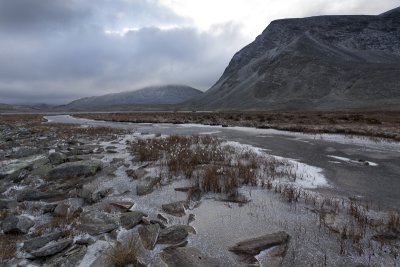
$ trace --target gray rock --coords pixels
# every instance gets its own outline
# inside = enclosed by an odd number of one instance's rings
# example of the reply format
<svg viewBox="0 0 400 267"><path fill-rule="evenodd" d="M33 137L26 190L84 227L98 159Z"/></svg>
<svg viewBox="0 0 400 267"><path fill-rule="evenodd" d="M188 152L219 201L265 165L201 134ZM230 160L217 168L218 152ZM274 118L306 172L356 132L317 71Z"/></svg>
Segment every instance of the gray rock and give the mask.
<svg viewBox="0 0 400 267"><path fill-rule="evenodd" d="M137 195L141 196L146 195L152 193L154 189L153 189L155 185L156 185L160 182L160 178L154 177L146 177L145 181L143 181L137 184Z"/></svg>
<svg viewBox="0 0 400 267"><path fill-rule="evenodd" d="M35 222L27 217L23 216L15 216L14 215L7 217L2 223L2 229L5 234L24 234L28 233L29 229L34 226Z"/></svg>
<svg viewBox="0 0 400 267"><path fill-rule="evenodd" d="M29 157L25 158L22 158L0 167L0 179L2 179L10 175L12 175L16 176L17 174L23 170L28 169L33 169L35 165L37 165L44 164L47 159L48 158L44 155L37 155Z"/></svg>
<svg viewBox="0 0 400 267"><path fill-rule="evenodd" d="M20 147L13 152L11 156L17 158L22 158L29 157L35 155L41 154L43 152L41 149L33 147Z"/></svg>
<svg viewBox="0 0 400 267"><path fill-rule="evenodd" d="M127 175L132 178L136 180L142 179L147 174L147 170L143 168L139 168L134 170L131 169L126 171Z"/></svg>
<svg viewBox="0 0 400 267"><path fill-rule="evenodd" d="M91 235L97 235L110 232L118 228L117 219L109 214L101 212L89 211L81 214L77 228L79 230L87 233Z"/></svg>
<svg viewBox="0 0 400 267"><path fill-rule="evenodd" d="M134 203L133 201L122 201L118 202L111 202L110 205L114 206L122 210L123 211L128 211L133 207Z"/></svg>
<svg viewBox="0 0 400 267"><path fill-rule="evenodd" d="M93 160L85 160L87 161L70 162L64 163L52 169L48 174L48 178L53 179L64 179L74 177L85 177L92 176L102 169L102 165L101 161Z"/></svg>
<svg viewBox="0 0 400 267"><path fill-rule="evenodd" d="M0 210L15 208L16 205L18 204L17 201L13 200L5 199L0 199Z"/></svg>
<svg viewBox="0 0 400 267"><path fill-rule="evenodd" d="M276 233L264 235L259 237L246 240L242 241L238 243L234 246L228 249L237 254L242 254L249 255L253 256L258 254L262 251L271 248L275 246L279 246L287 243L289 239L289 235L285 232L281 231Z"/></svg>
<svg viewBox="0 0 400 267"><path fill-rule="evenodd" d="M23 245L23 249L28 252L33 252L31 251L37 250L43 247L47 244L53 241L55 241L64 236L64 233L60 231L53 233L34 238L24 241Z"/></svg>
<svg viewBox="0 0 400 267"><path fill-rule="evenodd" d="M196 233L195 232L193 228L193 227L185 225L177 225L166 228L160 231L159 237L157 243L162 244L177 244L182 242L185 241L190 232Z"/></svg>
<svg viewBox="0 0 400 267"><path fill-rule="evenodd" d="M69 200L65 200L58 204L54 210L54 214L58 216L64 217L68 217L71 216L82 209L83 201L82 199L67 199Z"/></svg>
<svg viewBox="0 0 400 267"><path fill-rule="evenodd" d="M96 189L91 187L83 186L83 188L79 190L78 191L78 196L84 199L88 204L92 204L97 202L104 198L114 190L112 188L100 189Z"/></svg>
<svg viewBox="0 0 400 267"><path fill-rule="evenodd" d="M67 157L66 156L65 154L57 152L53 152L55 153L51 153L49 156L50 163L54 165L59 165L65 162Z"/></svg>
<svg viewBox="0 0 400 267"><path fill-rule="evenodd" d="M151 224L149 225L143 226L138 230L139 234L140 237L145 248L149 250L153 250L156 244L159 234L160 230L160 226L157 224Z"/></svg>
<svg viewBox="0 0 400 267"><path fill-rule="evenodd" d="M77 239L75 243L79 245L91 245L95 243L95 240L93 238L87 237L83 237L78 239Z"/></svg>
<svg viewBox="0 0 400 267"><path fill-rule="evenodd" d="M54 242L51 242L46 245L43 247L37 250L31 251L30 254L37 258L46 257L56 254L64 250L71 245L73 241L70 239L65 239Z"/></svg>
<svg viewBox="0 0 400 267"><path fill-rule="evenodd" d="M214 267L221 266L215 258L212 258L206 255L201 252L196 248L190 247L178 247L180 248L168 249L159 254L163 262L169 267Z"/></svg>
<svg viewBox="0 0 400 267"><path fill-rule="evenodd" d="M168 204L166 204L162 205L162 208L165 213L175 216L180 217L184 216L186 214L185 209L186 207L187 209L187 202L185 201L177 201L179 202L175 202Z"/></svg>
<svg viewBox="0 0 400 267"><path fill-rule="evenodd" d="M79 265L79 264L87 253L87 247L82 245L77 245L69 248L67 251L63 252L62 256L58 257L56 255L55 259L48 263L48 265L53 266L71 267L75 267Z"/></svg>
<svg viewBox="0 0 400 267"><path fill-rule="evenodd" d="M121 214L120 219L120 223L123 227L127 229L131 229L137 225L141 222L143 217L147 215L142 212L134 211L130 211L132 212L129 212Z"/></svg>
<svg viewBox="0 0 400 267"><path fill-rule="evenodd" d="M66 198L67 197L65 193L55 192L44 192L36 190L27 190L22 192L17 196L17 200L20 202L25 201L49 201L49 202L62 200Z"/></svg>

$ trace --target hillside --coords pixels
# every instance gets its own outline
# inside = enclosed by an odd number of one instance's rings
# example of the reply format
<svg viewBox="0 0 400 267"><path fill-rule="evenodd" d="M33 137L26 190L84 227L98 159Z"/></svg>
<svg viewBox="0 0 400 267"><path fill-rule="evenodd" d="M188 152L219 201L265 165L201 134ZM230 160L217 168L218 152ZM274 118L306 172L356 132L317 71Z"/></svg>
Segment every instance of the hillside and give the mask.
<svg viewBox="0 0 400 267"><path fill-rule="evenodd" d="M327 110L375 108L396 109L400 106L400 7L377 16L321 16L273 21L256 40L235 54L222 76L204 95L186 104L186 107L201 109L254 109Z"/></svg>
<svg viewBox="0 0 400 267"><path fill-rule="evenodd" d="M178 85L169 85L165 86L160 86L148 87L135 91L124 92L84 98L76 100L66 105L58 107L64 109L86 109L104 107L108 108L113 107L119 107L128 108L131 106L144 106L167 105L171 105L178 104L193 98L200 96L203 92L188 86Z"/></svg>

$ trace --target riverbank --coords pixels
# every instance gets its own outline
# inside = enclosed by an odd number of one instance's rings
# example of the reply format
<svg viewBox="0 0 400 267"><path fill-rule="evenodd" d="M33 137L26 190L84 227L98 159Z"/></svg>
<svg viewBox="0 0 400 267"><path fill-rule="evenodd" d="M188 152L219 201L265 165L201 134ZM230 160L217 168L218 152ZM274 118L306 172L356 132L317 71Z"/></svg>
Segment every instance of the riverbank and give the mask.
<svg viewBox="0 0 400 267"><path fill-rule="evenodd" d="M75 114L75 117L97 120L121 122L144 123L164 123L185 124L189 123L211 125L234 126L250 127L268 129L273 129L306 133L328 133L365 136L373 138L383 138L398 141L400 141L400 112L365 112L361 113L353 112L143 112L132 112L130 113L117 113Z"/></svg>
<svg viewBox="0 0 400 267"><path fill-rule="evenodd" d="M309 266L313 265L334 266L371 265L375 264L398 265L399 214L376 210L363 201L318 193L313 189L330 187L321 169L292 159L271 155L268 150L215 137L210 133L181 136L149 133L145 131L99 125L95 127L76 120L74 124L58 123L41 123L41 117L31 121L21 118L12 122L0 122L0 145L3 152L0 156L1 229L0 238L2 264L6 266L26 266L30 264L56 266L62 263L71 266L115 266L129 262L142 266L183 266L184 262L204 266L246 266L250 263L272 266Z"/></svg>

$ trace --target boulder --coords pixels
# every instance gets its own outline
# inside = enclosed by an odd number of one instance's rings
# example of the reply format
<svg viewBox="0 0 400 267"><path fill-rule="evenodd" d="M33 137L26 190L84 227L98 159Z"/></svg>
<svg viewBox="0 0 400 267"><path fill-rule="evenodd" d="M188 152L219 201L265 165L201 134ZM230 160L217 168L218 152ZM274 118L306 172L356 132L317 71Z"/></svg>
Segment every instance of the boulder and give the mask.
<svg viewBox="0 0 400 267"><path fill-rule="evenodd" d="M139 234L140 237L145 248L149 250L153 250L157 242L158 237L160 232L160 228L159 224L151 224L149 225L143 226L138 230Z"/></svg>
<svg viewBox="0 0 400 267"><path fill-rule="evenodd" d="M195 233L195 231L192 226L182 225L176 225L167 228L160 231L159 237L157 243L162 244L177 244L182 242L185 241L190 232Z"/></svg>
<svg viewBox="0 0 400 267"><path fill-rule="evenodd" d="M48 178L53 179L64 179L74 177L87 177L92 176L102 169L102 162L95 160L84 160L86 161L69 162L59 165L51 170L48 175Z"/></svg>
<svg viewBox="0 0 400 267"><path fill-rule="evenodd" d="M133 228L141 222L143 217L147 215L146 214L142 212L136 211L133 211L129 212L121 214L120 219L120 224L126 229L131 229Z"/></svg>
<svg viewBox="0 0 400 267"><path fill-rule="evenodd" d="M65 154L57 152L54 152L49 155L50 164L51 163L53 165L59 165L65 162L67 157Z"/></svg>
<svg viewBox="0 0 400 267"><path fill-rule="evenodd" d="M238 243L234 246L228 249L237 254L242 254L249 255L253 256L258 254L262 251L273 247L282 245L287 243L289 239L289 235L286 232L282 231L276 233L264 235L259 237L246 240L242 241Z"/></svg>
<svg viewBox="0 0 400 267"><path fill-rule="evenodd" d="M147 178L143 181L138 183L136 188L137 190L137 195L141 196L146 195L152 193L154 189L153 189L155 185L156 185L160 182L160 178L156 177L145 177Z"/></svg>
<svg viewBox="0 0 400 267"><path fill-rule="evenodd" d="M179 202L175 202L168 204L166 204L162 205L162 210L166 213L174 216L181 217L185 215L186 214L185 209L188 206L186 201L177 201Z"/></svg>
<svg viewBox="0 0 400 267"><path fill-rule="evenodd" d="M30 252L30 254L37 258L46 257L56 254L64 250L72 244L72 239L62 239L62 240L51 242L41 248Z"/></svg>
<svg viewBox="0 0 400 267"><path fill-rule="evenodd" d="M136 180L142 179L142 178L148 173L146 169L142 168L139 168L134 170L132 169L126 170L127 175L132 178Z"/></svg>
<svg viewBox="0 0 400 267"><path fill-rule="evenodd" d="M34 221L24 216L17 216L11 215L6 218L2 223L2 229L5 234L24 234L28 233L29 229L35 225Z"/></svg>
<svg viewBox="0 0 400 267"><path fill-rule="evenodd" d="M34 147L21 147L15 150L14 150L11 156L15 158L24 158L29 157L35 155L41 154L43 152L41 149Z"/></svg>
<svg viewBox="0 0 400 267"><path fill-rule="evenodd" d="M20 202L25 201L46 201L50 202L62 200L66 198L67 197L65 193L55 192L44 192L36 190L27 190L22 192L17 196L17 200Z"/></svg>
<svg viewBox="0 0 400 267"><path fill-rule="evenodd" d="M97 235L110 232L118 228L117 219L109 214L102 212L92 211L83 213L80 217L79 223L76 228L81 231L85 232L91 235Z"/></svg>
<svg viewBox="0 0 400 267"><path fill-rule="evenodd" d="M10 161L9 163L4 165L0 167L0 179L2 179L10 175L12 175L17 176L22 170L29 169L31 170L34 166L44 164L47 159L48 158L44 155L36 155L31 157L23 158L14 161Z"/></svg>
<svg viewBox="0 0 400 267"><path fill-rule="evenodd" d="M57 232L30 239L24 241L23 245L23 249L28 252L33 252L31 251L37 250L43 247L47 244L53 241L55 241L59 239L64 236L64 233L60 231L57 231Z"/></svg>
<svg viewBox="0 0 400 267"><path fill-rule="evenodd" d="M212 258L206 255L201 252L196 248L190 247L177 247L179 248L167 249L160 253L160 256L163 262L169 267L214 267L221 266L215 258Z"/></svg>
<svg viewBox="0 0 400 267"><path fill-rule="evenodd" d="M111 202L110 205L111 205L118 208L119 209L123 211L128 211L133 207L134 203L133 201L119 201L117 202Z"/></svg>

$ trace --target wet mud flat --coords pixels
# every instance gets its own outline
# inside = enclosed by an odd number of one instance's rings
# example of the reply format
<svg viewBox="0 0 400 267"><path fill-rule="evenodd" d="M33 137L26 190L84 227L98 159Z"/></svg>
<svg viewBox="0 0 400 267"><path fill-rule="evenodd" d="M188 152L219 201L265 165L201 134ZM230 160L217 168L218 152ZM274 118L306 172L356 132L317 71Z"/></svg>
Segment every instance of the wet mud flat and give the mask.
<svg viewBox="0 0 400 267"><path fill-rule="evenodd" d="M270 266L398 266L400 220L398 213L375 210L362 201L319 193L317 189L331 187L321 168L283 157L269 154L267 150L206 134L196 135L151 134L138 130L86 125L18 121L0 123L1 139L0 172L1 264L7 266L122 266L129 263L138 266L245 266L251 265Z"/></svg>

